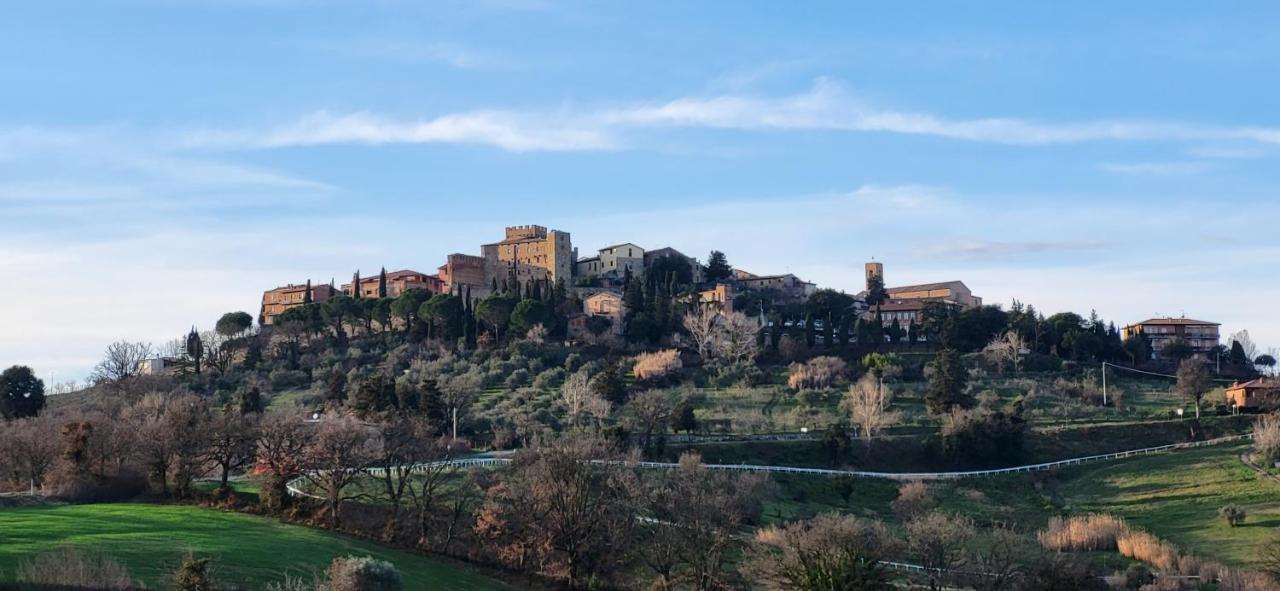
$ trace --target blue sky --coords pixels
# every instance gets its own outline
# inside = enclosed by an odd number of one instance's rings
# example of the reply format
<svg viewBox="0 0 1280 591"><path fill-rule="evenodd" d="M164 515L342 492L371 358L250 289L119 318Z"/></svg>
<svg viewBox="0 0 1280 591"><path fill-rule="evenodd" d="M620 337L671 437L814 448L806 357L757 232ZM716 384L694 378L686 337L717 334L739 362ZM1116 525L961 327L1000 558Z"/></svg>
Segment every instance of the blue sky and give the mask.
<svg viewBox="0 0 1280 591"><path fill-rule="evenodd" d="M737 266L757 272L792 271L825 286L858 290L864 260L884 261L890 283L961 279L990 302L1028 301L1047 311L1095 309L1118 322L1179 313L1224 323L1224 334L1247 328L1262 348L1280 343L1272 299L1280 292L1280 200L1276 189L1280 128L1274 97L1280 77L1280 8L1273 3L1233 4L1231 13L1208 3L975 3L573 2L557 0L482 0L447 2L324 0L134 0L9 3L0 24L0 276L13 278L0 293L0 366L23 362L58 380L84 377L108 342L120 338L161 342L236 308L256 312L261 291L285 282L349 277L354 268L436 268L447 252L476 252L508 224L539 223L570 231L582 251L621 241L672 247L700 256L717 247Z"/></svg>

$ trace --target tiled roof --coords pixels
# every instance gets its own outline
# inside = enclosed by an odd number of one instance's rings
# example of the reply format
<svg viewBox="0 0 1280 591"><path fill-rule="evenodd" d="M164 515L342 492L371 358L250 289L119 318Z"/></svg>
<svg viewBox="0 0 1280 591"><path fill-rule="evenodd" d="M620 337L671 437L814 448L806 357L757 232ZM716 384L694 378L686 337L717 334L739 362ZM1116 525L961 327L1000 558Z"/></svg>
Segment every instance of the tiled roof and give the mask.
<svg viewBox="0 0 1280 591"><path fill-rule="evenodd" d="M886 292L890 294L897 292L922 291L927 291L946 288L954 288L957 286L964 287L967 291L968 287L964 285L962 281L955 280L949 281L924 284L885 288Z"/></svg>
<svg viewBox="0 0 1280 591"><path fill-rule="evenodd" d="M1183 318L1153 318L1135 324L1144 325L1201 325L1220 326L1219 323Z"/></svg>

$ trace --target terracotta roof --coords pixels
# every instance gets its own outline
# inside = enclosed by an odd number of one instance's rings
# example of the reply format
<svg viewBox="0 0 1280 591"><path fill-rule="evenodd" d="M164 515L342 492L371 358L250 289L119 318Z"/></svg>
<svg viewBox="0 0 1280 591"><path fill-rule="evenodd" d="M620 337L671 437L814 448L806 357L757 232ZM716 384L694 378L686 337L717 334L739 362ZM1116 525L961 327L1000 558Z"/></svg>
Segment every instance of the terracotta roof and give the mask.
<svg viewBox="0 0 1280 591"><path fill-rule="evenodd" d="M1226 389L1229 390L1264 388L1269 389L1280 388L1280 379L1261 377L1247 382L1234 384Z"/></svg>
<svg viewBox="0 0 1280 591"><path fill-rule="evenodd" d="M964 287L967 291L967 287L962 281L956 280L949 281L923 284L886 288L886 292L890 294L897 292L912 291L926 291L945 288L953 288L956 286Z"/></svg>
<svg viewBox="0 0 1280 591"><path fill-rule="evenodd" d="M879 308L882 312L903 311L919 311L923 309L926 302L922 300L909 300L905 301L892 301L881 304ZM877 308L873 305L868 312L874 312Z"/></svg>
<svg viewBox="0 0 1280 591"><path fill-rule="evenodd" d="M1219 323L1183 318L1153 318L1134 324L1137 325L1203 325L1220 326Z"/></svg>

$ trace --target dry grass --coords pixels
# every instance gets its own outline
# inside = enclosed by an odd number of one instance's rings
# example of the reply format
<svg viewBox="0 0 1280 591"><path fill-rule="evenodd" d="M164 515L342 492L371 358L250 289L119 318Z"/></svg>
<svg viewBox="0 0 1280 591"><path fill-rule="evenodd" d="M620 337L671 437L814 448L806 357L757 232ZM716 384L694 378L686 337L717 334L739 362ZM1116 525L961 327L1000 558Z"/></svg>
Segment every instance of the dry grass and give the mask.
<svg viewBox="0 0 1280 591"><path fill-rule="evenodd" d="M843 380L847 370L847 365L842 359L830 356L820 356L811 359L805 363L793 363L790 367L790 372L788 378L788 386L792 389L798 391L804 389L823 389L831 387Z"/></svg>
<svg viewBox="0 0 1280 591"><path fill-rule="evenodd" d="M1117 548L1117 539L1128 531L1128 527L1124 520L1105 514L1088 514L1066 518L1052 518L1046 528L1037 533L1037 538L1044 548L1057 551L1086 551L1113 550Z"/></svg>
<svg viewBox="0 0 1280 591"><path fill-rule="evenodd" d="M674 373L682 368L682 364L678 350L670 349L649 353L643 353L637 356L633 369L633 374L638 380L645 381L662 379Z"/></svg>

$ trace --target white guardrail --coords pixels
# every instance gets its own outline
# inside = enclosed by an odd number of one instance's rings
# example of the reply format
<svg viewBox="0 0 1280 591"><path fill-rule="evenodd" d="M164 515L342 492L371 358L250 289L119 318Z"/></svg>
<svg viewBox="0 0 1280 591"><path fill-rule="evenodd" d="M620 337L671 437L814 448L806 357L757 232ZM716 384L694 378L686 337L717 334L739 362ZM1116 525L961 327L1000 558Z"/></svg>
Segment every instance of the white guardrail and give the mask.
<svg viewBox="0 0 1280 591"><path fill-rule="evenodd" d="M1054 468L1093 462L1104 461L1251 440L1253 433L1207 440L1165 445L1014 467L970 471L902 473L745 464L704 464L705 469L736 471L782 473L879 478L902 481L948 480L1050 470ZM443 467L470 467L504 465L511 462L511 458L483 457L422 463L412 467L411 471L422 471ZM289 493L295 496L314 498L323 498L301 490L297 485L305 476L290 481L287 486ZM672 469L678 467L677 463L657 462L637 462L638 467L650 469ZM369 472L377 472L386 468L370 468Z"/></svg>

